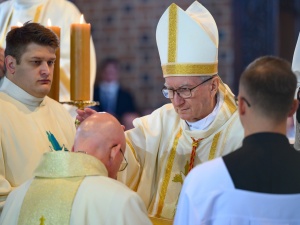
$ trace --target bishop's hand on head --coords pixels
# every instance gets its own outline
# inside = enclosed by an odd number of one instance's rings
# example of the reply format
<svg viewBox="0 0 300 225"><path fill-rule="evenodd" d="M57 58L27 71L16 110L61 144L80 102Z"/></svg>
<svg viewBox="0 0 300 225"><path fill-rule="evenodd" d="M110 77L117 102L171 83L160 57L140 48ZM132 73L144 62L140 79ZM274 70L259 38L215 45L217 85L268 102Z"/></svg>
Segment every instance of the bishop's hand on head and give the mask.
<svg viewBox="0 0 300 225"><path fill-rule="evenodd" d="M80 123L90 116L94 114L95 113L96 113L98 112L94 110L89 108L86 108L82 110L81 109L77 109L77 113L78 115L76 116L76 120Z"/></svg>

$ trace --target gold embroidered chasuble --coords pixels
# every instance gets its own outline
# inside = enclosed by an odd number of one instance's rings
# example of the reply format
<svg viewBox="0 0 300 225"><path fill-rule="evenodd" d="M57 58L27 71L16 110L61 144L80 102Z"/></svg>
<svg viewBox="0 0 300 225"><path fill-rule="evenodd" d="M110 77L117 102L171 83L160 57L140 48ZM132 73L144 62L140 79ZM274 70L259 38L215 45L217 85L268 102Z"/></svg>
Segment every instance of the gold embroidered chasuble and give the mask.
<svg viewBox="0 0 300 225"><path fill-rule="evenodd" d="M39 224L43 219L45 224L49 225L66 224L70 224L70 217L74 198L81 183L85 176L103 175L103 171L107 171L104 165L97 158L85 154L60 151L61 152L49 152L44 154L41 162L35 171L35 177L26 194L22 205L18 222L19 225L26 225Z"/></svg>
<svg viewBox="0 0 300 225"><path fill-rule="evenodd" d="M224 155L233 151L241 145L243 137L243 130L238 117L237 110L232 93L226 88L225 84L221 83L219 89L219 97L222 105L215 119L207 130L201 130L191 131L184 120L181 120L170 103L156 110L150 115L139 118L134 121L135 128L126 132L127 142L127 147L126 156L129 163L128 169L118 175L118 179L125 183L139 194L144 201L148 210L150 217L173 219L175 214L178 199L182 184L188 172L193 145L193 138L199 141L196 147L194 161L194 166L217 157Z"/></svg>

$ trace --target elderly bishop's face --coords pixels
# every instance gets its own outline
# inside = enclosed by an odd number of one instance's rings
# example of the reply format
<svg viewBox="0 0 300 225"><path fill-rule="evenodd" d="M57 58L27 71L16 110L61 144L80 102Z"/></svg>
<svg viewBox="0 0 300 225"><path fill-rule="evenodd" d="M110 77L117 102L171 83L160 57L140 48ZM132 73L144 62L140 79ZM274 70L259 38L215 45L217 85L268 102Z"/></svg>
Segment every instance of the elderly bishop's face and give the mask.
<svg viewBox="0 0 300 225"><path fill-rule="evenodd" d="M198 85L196 88L191 91L191 97L187 98L183 98L175 92L173 98L171 101L174 107L175 111L179 114L180 118L189 122L194 122L202 119L212 112L215 105L215 95L216 91L212 84L216 78L210 80L200 85L199 84L203 82L203 79L200 77L186 77L180 76L182 77L165 77L165 86L169 89L173 90L177 90L181 88L187 88L191 89Z"/></svg>

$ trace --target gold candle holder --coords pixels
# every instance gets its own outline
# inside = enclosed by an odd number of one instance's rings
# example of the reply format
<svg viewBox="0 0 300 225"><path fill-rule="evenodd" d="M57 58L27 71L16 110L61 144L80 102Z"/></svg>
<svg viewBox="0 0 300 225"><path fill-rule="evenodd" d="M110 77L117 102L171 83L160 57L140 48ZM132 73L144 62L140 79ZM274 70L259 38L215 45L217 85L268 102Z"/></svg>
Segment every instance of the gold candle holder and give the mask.
<svg viewBox="0 0 300 225"><path fill-rule="evenodd" d="M78 108L79 109L84 110L84 108L91 106L101 105L100 104L98 101L94 101L80 100L75 100L76 101L59 102L62 104L66 104L74 106ZM80 122L80 121L76 119L75 122L76 129L79 126Z"/></svg>

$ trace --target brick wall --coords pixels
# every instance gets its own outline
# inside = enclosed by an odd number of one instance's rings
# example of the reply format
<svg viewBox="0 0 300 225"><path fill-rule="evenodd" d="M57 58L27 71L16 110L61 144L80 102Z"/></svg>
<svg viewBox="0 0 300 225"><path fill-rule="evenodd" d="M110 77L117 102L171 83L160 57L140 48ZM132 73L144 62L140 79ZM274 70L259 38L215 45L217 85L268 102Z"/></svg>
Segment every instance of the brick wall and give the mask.
<svg viewBox="0 0 300 225"><path fill-rule="evenodd" d="M120 59L122 67L121 83L134 94L138 107L142 111L155 108L169 101L162 96L161 91L164 81L161 70L159 57L156 45L155 34L156 26L161 15L170 4L174 2L185 10L194 0L90 0L72 0L84 15L86 20L91 24L98 62L108 56L113 56ZM232 9L231 4L232 0L202 0L201 2L211 13L214 17L218 26L220 39L219 50L219 73L224 82L231 86L233 82L233 42L232 17Z"/></svg>
<svg viewBox="0 0 300 225"><path fill-rule="evenodd" d="M162 96L160 89L162 88L164 81L161 70L159 57L156 44L155 35L156 26L160 17L164 11L170 4L174 2L185 10L194 0L177 0L173 1L167 0L72 0L84 14L86 19L92 26L92 33L96 49L97 57L97 62L107 56L114 56L119 58L122 63L122 72L121 81L122 85L134 93L135 99L139 108L143 110L150 108L155 108L169 101ZM233 81L233 56L232 41L233 33L231 25L231 17L232 13L231 0L205 0L200 1L211 13L215 18L219 31L220 38L219 51L219 67L220 75L224 81L230 86Z"/></svg>

